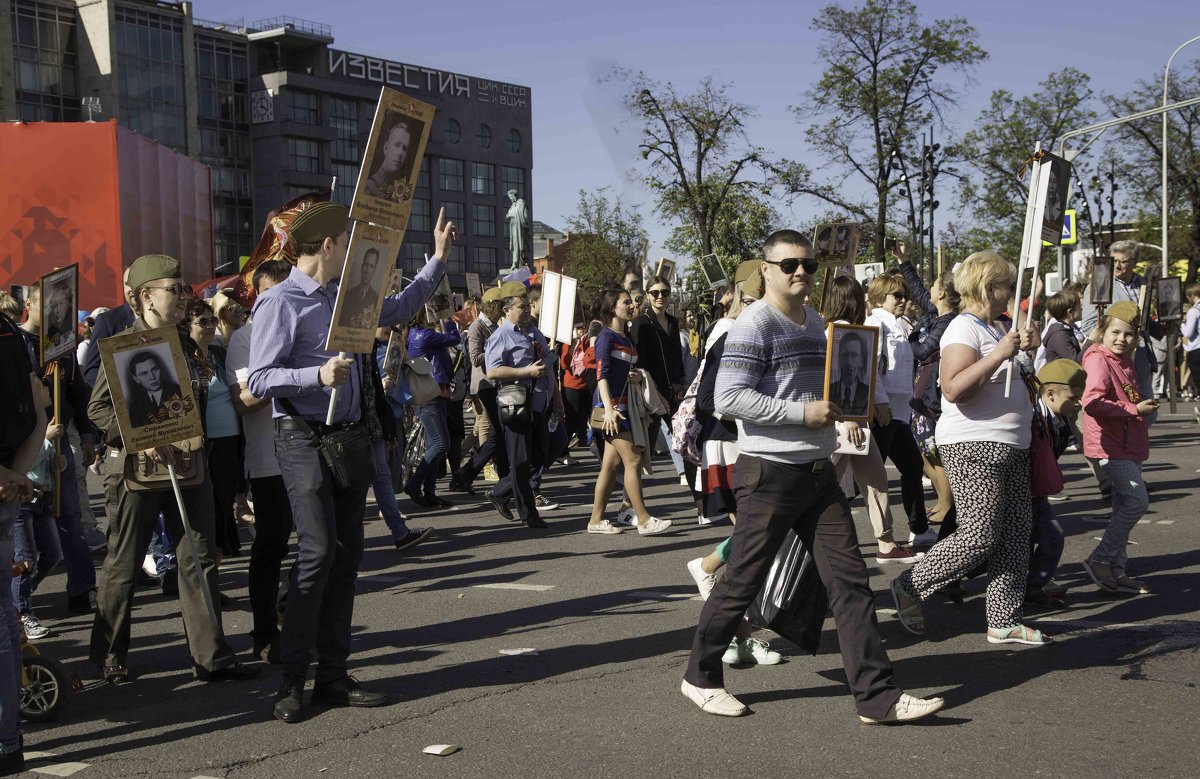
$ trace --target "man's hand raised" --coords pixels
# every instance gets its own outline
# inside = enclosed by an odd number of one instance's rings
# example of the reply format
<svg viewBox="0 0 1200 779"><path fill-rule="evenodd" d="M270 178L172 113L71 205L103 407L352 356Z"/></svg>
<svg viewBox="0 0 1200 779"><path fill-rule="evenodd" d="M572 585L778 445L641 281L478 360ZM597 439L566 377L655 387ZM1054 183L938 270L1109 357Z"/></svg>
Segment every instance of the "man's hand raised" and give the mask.
<svg viewBox="0 0 1200 779"><path fill-rule="evenodd" d="M435 248L435 255L443 262L447 262L454 242L458 237L457 229L453 222L448 222L445 217L445 211L444 207L439 210L437 222L434 230Z"/></svg>

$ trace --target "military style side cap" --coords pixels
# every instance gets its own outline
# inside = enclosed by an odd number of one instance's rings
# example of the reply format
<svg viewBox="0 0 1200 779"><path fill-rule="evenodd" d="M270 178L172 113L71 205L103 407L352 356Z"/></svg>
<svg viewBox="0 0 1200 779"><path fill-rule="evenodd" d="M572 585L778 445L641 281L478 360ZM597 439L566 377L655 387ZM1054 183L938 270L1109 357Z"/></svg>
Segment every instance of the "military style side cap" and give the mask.
<svg viewBox="0 0 1200 779"><path fill-rule="evenodd" d="M1121 301L1108 306L1105 310L1105 315L1131 324L1136 327L1139 323L1139 309L1135 303L1128 301Z"/></svg>
<svg viewBox="0 0 1200 779"><path fill-rule="evenodd" d="M288 229L291 239L298 244L319 242L329 237L335 237L346 231L350 211L344 206L331 202L320 202L308 207L296 216Z"/></svg>
<svg viewBox="0 0 1200 779"><path fill-rule="evenodd" d="M129 271L128 284L131 289L136 290L142 285L150 281L158 279L182 279L182 270L180 262L174 258L164 255L152 254L138 257L131 266Z"/></svg>
<svg viewBox="0 0 1200 779"><path fill-rule="evenodd" d="M529 292L523 283L512 281L507 281L502 284L500 288L500 299L506 299L510 297L523 296Z"/></svg>
<svg viewBox="0 0 1200 779"><path fill-rule="evenodd" d="M1037 378L1041 384L1061 384L1082 390L1086 381L1086 373L1079 363L1069 359L1056 359L1046 364L1037 373Z"/></svg>
<svg viewBox="0 0 1200 779"><path fill-rule="evenodd" d="M756 271L761 275L760 267L761 261L754 259L744 261L739 264L736 270L734 280L734 284L742 283L750 279L751 275Z"/></svg>
<svg viewBox="0 0 1200 779"><path fill-rule="evenodd" d="M486 303L501 300L502 296L500 287L490 287L484 291L481 298L481 302Z"/></svg>

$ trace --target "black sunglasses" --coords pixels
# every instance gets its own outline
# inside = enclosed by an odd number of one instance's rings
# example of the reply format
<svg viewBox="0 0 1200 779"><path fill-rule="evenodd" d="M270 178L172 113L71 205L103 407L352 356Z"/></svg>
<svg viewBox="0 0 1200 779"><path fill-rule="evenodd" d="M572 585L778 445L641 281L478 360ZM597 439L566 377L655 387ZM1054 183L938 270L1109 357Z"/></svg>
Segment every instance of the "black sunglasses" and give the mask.
<svg viewBox="0 0 1200 779"><path fill-rule="evenodd" d="M656 299L667 298L671 295L671 291L669 289L665 290L660 290L656 289L654 290L650 290L647 294Z"/></svg>
<svg viewBox="0 0 1200 779"><path fill-rule="evenodd" d="M789 275L793 274L802 266L807 274L815 274L819 267L818 260L811 258L786 258L779 261L764 260L766 263L778 266L782 272Z"/></svg>

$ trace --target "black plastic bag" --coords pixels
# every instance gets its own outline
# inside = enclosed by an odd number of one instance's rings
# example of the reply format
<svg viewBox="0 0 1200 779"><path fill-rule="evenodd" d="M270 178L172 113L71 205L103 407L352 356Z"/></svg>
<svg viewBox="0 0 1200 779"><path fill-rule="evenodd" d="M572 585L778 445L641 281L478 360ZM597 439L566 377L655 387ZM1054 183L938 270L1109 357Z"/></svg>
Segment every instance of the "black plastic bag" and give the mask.
<svg viewBox="0 0 1200 779"><path fill-rule="evenodd" d="M745 614L754 626L770 629L805 650L816 655L829 603L828 594L819 576L814 559L794 531L789 530L777 554L762 588Z"/></svg>

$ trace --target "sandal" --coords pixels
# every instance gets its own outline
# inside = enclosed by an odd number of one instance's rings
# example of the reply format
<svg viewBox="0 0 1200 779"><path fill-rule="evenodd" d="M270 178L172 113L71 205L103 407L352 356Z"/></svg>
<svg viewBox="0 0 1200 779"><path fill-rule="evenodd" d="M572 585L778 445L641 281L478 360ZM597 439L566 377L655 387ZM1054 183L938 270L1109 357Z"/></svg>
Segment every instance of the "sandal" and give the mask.
<svg viewBox="0 0 1200 779"><path fill-rule="evenodd" d="M1009 628L999 629L989 629L987 633L987 642L993 644L1018 644L1034 646L1045 646L1052 640L1043 634L1040 630L1032 629L1024 625L1016 625ZM994 630L997 635L992 635Z"/></svg>
<svg viewBox="0 0 1200 779"><path fill-rule="evenodd" d="M592 534L605 534L607 535L618 534L622 532L622 528L614 526L609 520L605 519L595 524L588 523L587 528L587 533Z"/></svg>
<svg viewBox="0 0 1200 779"><path fill-rule="evenodd" d="M903 628L911 634L918 636L924 636L926 632L923 620L921 604L911 599L900 586L899 579L894 579L891 584L890 588L896 608L898 618ZM902 599L908 602L908 606L902 606Z"/></svg>
<svg viewBox="0 0 1200 779"><path fill-rule="evenodd" d="M1111 575L1111 567L1109 576L1102 577L1097 574L1093 567L1096 564L1089 560L1084 560L1081 564L1085 572L1092 581L1097 586L1102 590L1111 593L1116 593L1120 591L1116 582Z"/></svg>
<svg viewBox="0 0 1200 779"><path fill-rule="evenodd" d="M127 668L122 665L112 665L110 666L104 666L102 670L102 675L105 682L116 685L125 683L129 681L129 673Z"/></svg>
<svg viewBox="0 0 1200 779"><path fill-rule="evenodd" d="M1141 582L1126 575L1113 580L1117 591L1122 593L1138 595L1145 594L1151 594L1151 589Z"/></svg>

